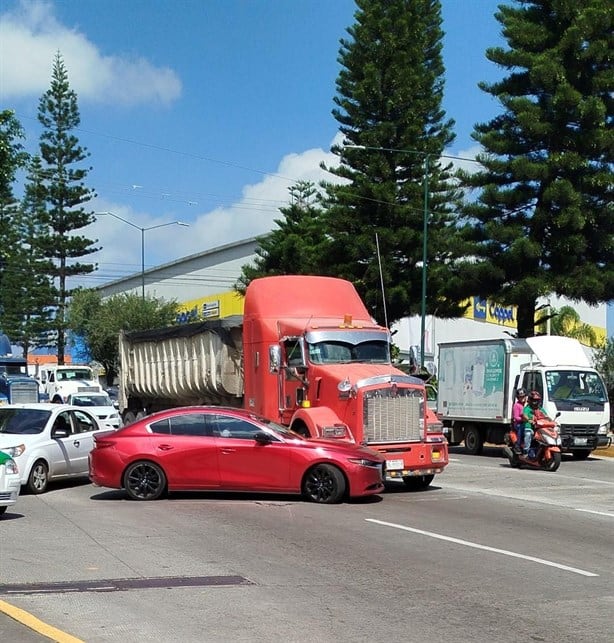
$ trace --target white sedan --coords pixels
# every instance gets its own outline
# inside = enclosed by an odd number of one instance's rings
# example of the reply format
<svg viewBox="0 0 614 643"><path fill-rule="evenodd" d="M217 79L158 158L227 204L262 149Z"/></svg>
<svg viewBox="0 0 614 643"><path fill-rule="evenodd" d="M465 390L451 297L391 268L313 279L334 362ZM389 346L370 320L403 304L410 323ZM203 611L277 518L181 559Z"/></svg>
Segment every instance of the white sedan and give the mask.
<svg viewBox="0 0 614 643"><path fill-rule="evenodd" d="M16 462L8 455L0 450L0 515L4 514L8 507L15 504L19 495L21 482Z"/></svg>
<svg viewBox="0 0 614 643"><path fill-rule="evenodd" d="M106 391L101 393L72 393L66 398L66 403L75 406L87 408L90 412L96 416L101 424L107 424L116 429L120 428L121 422L117 402L113 403Z"/></svg>
<svg viewBox="0 0 614 643"><path fill-rule="evenodd" d="M30 492L36 494L44 493L50 480L83 477L87 477L89 473L88 457L93 445L93 436L100 431L109 431L110 426L100 423L93 414L73 406L48 403L37 403L0 406L0 450L10 456L17 464L21 485L25 485Z"/></svg>

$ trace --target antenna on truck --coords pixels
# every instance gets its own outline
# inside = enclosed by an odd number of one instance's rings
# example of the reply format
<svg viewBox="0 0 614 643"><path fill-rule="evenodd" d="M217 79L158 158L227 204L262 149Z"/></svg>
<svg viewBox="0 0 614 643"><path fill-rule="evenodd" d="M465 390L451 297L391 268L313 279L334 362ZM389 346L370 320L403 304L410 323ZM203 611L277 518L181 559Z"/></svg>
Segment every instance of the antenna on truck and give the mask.
<svg viewBox="0 0 614 643"><path fill-rule="evenodd" d="M384 286L382 269L378 235L377 232L375 235L377 254L380 278L380 283L381 287L384 315L385 327L388 328L387 310L386 303L385 291Z"/></svg>

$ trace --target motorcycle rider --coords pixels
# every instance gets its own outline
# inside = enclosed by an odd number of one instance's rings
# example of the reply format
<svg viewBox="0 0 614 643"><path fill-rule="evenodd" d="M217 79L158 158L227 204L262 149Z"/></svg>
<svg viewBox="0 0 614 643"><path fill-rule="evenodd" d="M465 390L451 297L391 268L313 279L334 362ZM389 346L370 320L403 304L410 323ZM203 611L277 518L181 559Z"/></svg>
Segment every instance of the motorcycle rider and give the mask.
<svg viewBox="0 0 614 643"><path fill-rule="evenodd" d="M527 392L523 387L516 390L516 400L513 405L512 410L512 426L516 433L517 439L514 445L514 451L519 454L522 452L522 448L524 433L524 427L525 421L523 417L523 410L527 403Z"/></svg>
<svg viewBox="0 0 614 643"><path fill-rule="evenodd" d="M524 457L528 456L533 436L533 428L538 418L548 418L547 414L541 406L542 397L538 391L534 390L528 394L528 404L523 408L524 431L523 444L522 453Z"/></svg>

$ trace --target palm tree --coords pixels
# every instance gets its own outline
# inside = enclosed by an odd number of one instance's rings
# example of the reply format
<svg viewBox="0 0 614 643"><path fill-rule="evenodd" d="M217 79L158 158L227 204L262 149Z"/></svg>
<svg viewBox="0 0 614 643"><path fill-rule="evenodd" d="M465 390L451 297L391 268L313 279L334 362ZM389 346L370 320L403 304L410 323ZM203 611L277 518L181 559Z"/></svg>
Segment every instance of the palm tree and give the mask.
<svg viewBox="0 0 614 643"><path fill-rule="evenodd" d="M550 334L574 338L586 345L592 346L596 346L598 341L596 332L592 326L582 321L577 311L572 306L563 306L558 310L554 309L550 323Z"/></svg>

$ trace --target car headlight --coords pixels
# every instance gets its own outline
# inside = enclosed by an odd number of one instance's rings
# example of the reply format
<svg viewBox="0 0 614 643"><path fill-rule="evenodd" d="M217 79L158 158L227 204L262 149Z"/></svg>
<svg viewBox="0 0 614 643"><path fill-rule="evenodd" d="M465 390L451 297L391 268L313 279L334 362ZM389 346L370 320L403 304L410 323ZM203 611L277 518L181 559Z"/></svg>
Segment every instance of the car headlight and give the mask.
<svg viewBox="0 0 614 643"><path fill-rule="evenodd" d="M8 474L18 474L18 468L16 463L14 460L10 459L11 460L7 460L4 464L5 468L5 473Z"/></svg>
<svg viewBox="0 0 614 643"><path fill-rule="evenodd" d="M605 424L600 426L597 433L599 434L597 435L605 435L608 433L609 425L610 424Z"/></svg>
<svg viewBox="0 0 614 643"><path fill-rule="evenodd" d="M359 464L357 465L368 467L377 468L381 466L380 462L370 460L366 458L349 458L348 461L354 464Z"/></svg>
<svg viewBox="0 0 614 643"><path fill-rule="evenodd" d="M21 444L19 445L0 449L6 454L13 458L19 457L21 455L25 452L26 448L25 444Z"/></svg>

